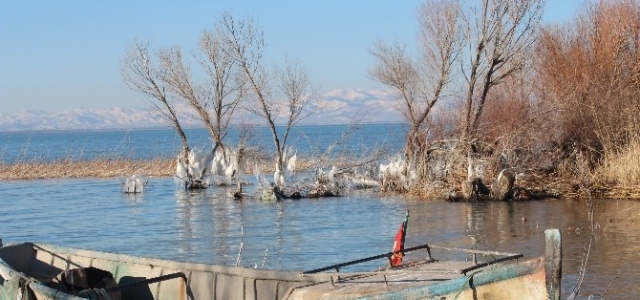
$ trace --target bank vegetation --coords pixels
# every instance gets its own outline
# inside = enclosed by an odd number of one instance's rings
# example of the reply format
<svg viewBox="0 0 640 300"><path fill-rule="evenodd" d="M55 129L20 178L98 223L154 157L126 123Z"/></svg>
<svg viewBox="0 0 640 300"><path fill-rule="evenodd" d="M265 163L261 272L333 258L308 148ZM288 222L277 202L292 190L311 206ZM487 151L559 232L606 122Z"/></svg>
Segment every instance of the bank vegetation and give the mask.
<svg viewBox="0 0 640 300"><path fill-rule="evenodd" d="M586 186L603 197L636 198L640 195L640 146L640 2L635 0L620 0L588 1L575 18L565 23L541 25L540 20L544 2L535 0L517 1L484 0L472 3L449 1L426 1L419 15L418 49L408 50L403 43L376 43L372 51L377 62L370 75L397 92L401 109L410 125L401 169L390 173L390 190L399 190L426 197L440 197L444 194L454 197L467 186L467 198L486 189L487 198L500 183L498 179L510 178L512 185L528 188L524 191L546 191L567 196L580 195ZM514 194L508 198L519 198Z"/></svg>

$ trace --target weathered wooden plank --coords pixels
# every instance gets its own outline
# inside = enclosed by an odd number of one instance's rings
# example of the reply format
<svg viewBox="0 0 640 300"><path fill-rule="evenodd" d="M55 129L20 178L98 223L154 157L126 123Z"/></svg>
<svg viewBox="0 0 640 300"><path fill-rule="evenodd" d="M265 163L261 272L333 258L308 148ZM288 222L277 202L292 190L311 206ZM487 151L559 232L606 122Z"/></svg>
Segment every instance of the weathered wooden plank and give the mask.
<svg viewBox="0 0 640 300"><path fill-rule="evenodd" d="M557 229L547 229L545 232L545 279L547 290L549 300L559 300L561 292L562 254L561 232Z"/></svg>

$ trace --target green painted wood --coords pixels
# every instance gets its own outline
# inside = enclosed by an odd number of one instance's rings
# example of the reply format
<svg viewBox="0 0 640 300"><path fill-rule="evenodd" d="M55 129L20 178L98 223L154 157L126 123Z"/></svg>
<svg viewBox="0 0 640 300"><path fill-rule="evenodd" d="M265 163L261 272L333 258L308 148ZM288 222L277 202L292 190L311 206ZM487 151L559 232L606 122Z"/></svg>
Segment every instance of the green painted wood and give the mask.
<svg viewBox="0 0 640 300"><path fill-rule="evenodd" d="M424 286L419 286L385 293L376 295L366 296L356 299L365 300L375 300L414 299L429 299L441 296L452 295L456 294L464 290L471 289L470 281L476 287L532 274L536 271L537 266L534 264L518 263L520 264L512 264L481 271L440 283Z"/></svg>

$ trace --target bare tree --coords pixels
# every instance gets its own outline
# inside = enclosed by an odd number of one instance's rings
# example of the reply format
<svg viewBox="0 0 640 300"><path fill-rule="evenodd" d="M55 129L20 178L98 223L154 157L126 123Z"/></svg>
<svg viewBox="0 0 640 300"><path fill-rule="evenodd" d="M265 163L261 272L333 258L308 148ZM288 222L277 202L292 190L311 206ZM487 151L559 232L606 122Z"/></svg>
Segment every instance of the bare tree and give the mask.
<svg viewBox="0 0 640 300"><path fill-rule="evenodd" d="M315 110L305 113L305 109L310 107L316 98L305 70L298 63L287 63L283 69L274 71L267 70L262 59L264 48L264 40L262 32L255 26L253 20L242 21L236 21L229 15L225 15L223 19L235 58L238 62L249 90L251 91L252 103L246 106L249 111L259 116L265 121L271 132L276 153L276 170L274 174L274 179L277 185L284 186L285 150L289 133L291 128ZM282 118L286 122L282 134L277 131L276 124Z"/></svg>
<svg viewBox="0 0 640 300"><path fill-rule="evenodd" d="M403 172L406 176L408 166L415 165L420 157L424 157L428 131L428 120L434 106L447 92L453 77L453 68L459 56L462 37L459 22L459 8L456 2L440 0L426 2L421 8L418 18L420 29L418 37L419 43L419 58L412 58L406 53L404 45L398 43L391 45L380 42L376 43L370 53L376 58L376 64L370 71L370 75L376 80L394 89L400 99L401 104L400 109L410 125L405 148L405 157L406 163Z"/></svg>
<svg viewBox="0 0 640 300"><path fill-rule="evenodd" d="M150 104L162 115L170 122L172 126L179 135L183 145L183 150L188 152L189 148L186 136L179 122L178 117L173 102L169 100L169 96L165 91L165 87L161 85L163 83L158 71L153 65L149 51L148 43L141 43L135 39L132 44L127 50L121 64L121 73L125 82L129 87L142 93L150 97L152 101Z"/></svg>
<svg viewBox="0 0 640 300"><path fill-rule="evenodd" d="M503 0L483 0L479 2L470 2L467 13L461 13L467 32L466 46L469 57L462 60L462 71L467 83L465 102L465 111L464 124L461 135L463 141L469 141L473 140L490 89L515 72L522 69L529 54L535 40L543 10L544 0L521 0L517 1Z"/></svg>
<svg viewBox="0 0 640 300"><path fill-rule="evenodd" d="M284 68L276 70L275 74L276 78L276 84L278 93L276 97L285 101L278 101L278 107L272 105L275 115L282 116L282 110L284 110L284 117L286 121L284 133L283 134L282 147L286 146L290 129L303 119L315 112L317 96L317 93L312 89L311 84L305 69L299 62L292 62L286 61ZM311 109L306 112L305 109Z"/></svg>
<svg viewBox="0 0 640 300"><path fill-rule="evenodd" d="M520 0L516 1L502 0L463 1L455 0L427 0L421 8L418 19L420 25L418 57L414 59L401 43L391 45L378 42L372 51L377 63L370 72L373 78L394 89L398 94L401 101L401 110L410 125L405 152L404 168L397 177L403 180L423 182L434 174L429 157L433 146L429 146L434 106L445 97L461 91L465 100L460 135L463 144L462 153L467 153L479 125L489 90L523 68L535 38L542 11L544 0ZM436 164L444 167L444 174L452 174L449 169L460 163L453 155L452 161L440 161ZM447 143L443 149L451 148Z"/></svg>
<svg viewBox="0 0 640 300"><path fill-rule="evenodd" d="M222 143L222 139L226 136L228 127L234 113L244 96L245 91L243 83L237 69L238 65L232 54L232 50L227 42L228 38L224 29L223 23L220 22L213 32L208 31L204 31L201 37L200 48L206 55L206 59L200 61L202 65L206 70L209 76L210 81L209 88L207 95L211 96L207 102L212 104L212 108L215 115L215 127L217 130L217 138L216 142Z"/></svg>
<svg viewBox="0 0 640 300"><path fill-rule="evenodd" d="M231 40L227 33L224 21L219 21L213 31L204 30L200 37L199 52L195 57L207 75L204 81L200 80L193 75L187 59L184 58L180 47L176 46L166 49L160 49L157 55L158 67L151 68L151 58L148 52L148 46L135 42L132 49L123 62L123 75L127 83L134 89L149 95L161 103L155 107L169 119L180 135L183 143L183 162L189 167L188 155L190 151L186 137L181 127L174 106L167 99L171 97L180 100L195 111L207 129L213 142L212 155L219 149L224 152L226 148L223 143L233 116L243 97L244 91L237 61L234 56ZM201 174L200 179L204 178L205 174ZM209 172L204 168L202 172ZM200 157L195 152L195 157Z"/></svg>
<svg viewBox="0 0 640 300"><path fill-rule="evenodd" d="M127 50L121 62L121 73L126 84L131 88L144 94L150 98L150 105L168 121L179 136L182 143L182 149L178 159L184 161L188 166L189 162L189 154L190 150L186 135L179 121L178 116L171 97L165 87L165 83L162 78L161 73L153 63L149 51L149 47L148 43L142 43L135 39ZM191 185L195 174L187 172L187 176L185 186Z"/></svg>
<svg viewBox="0 0 640 300"><path fill-rule="evenodd" d="M189 67L183 60L181 49L177 46L160 52L159 56L163 69L162 78L171 90L190 106L199 116L208 130L214 144L213 153L220 147L224 148L223 139L226 135L231 119L243 96L241 81L237 79L236 61L231 55L231 50L226 42L225 31L218 25L214 31L203 31L200 40L200 51L204 54L197 59L209 78L206 83L201 85L195 84Z"/></svg>

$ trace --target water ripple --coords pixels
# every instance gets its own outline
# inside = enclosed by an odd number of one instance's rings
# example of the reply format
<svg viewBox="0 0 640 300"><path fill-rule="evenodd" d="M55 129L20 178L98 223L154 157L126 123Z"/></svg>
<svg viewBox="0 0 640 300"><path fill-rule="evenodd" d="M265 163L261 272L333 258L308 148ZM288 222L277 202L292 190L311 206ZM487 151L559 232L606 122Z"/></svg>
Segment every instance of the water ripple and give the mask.
<svg viewBox="0 0 640 300"><path fill-rule="evenodd" d="M544 228L561 228L564 237L563 288L566 294L576 280L590 232L584 202L574 200L500 203L449 203L442 201L420 201L391 196L381 198L374 193L353 193L347 197L282 201L277 203L263 203L254 199L236 201L227 197L228 189L216 188L194 193L179 190L171 178L153 178L146 193L133 196L119 193L119 180L82 179L0 182L0 236L7 242L31 241L170 259L231 266L235 264L242 244L241 265L280 269L305 270L391 251L395 234L408 209L411 215L407 235L407 247L427 243L522 253L528 256L538 256L544 252ZM604 288L620 272L607 295L607 299L624 299L627 295L640 293L635 281L640 274L640 264L637 259L640 242L640 203L628 201L599 201L596 214L597 227L582 295L584 299L604 292ZM358 266L352 270L371 270L386 263L382 260Z"/></svg>

